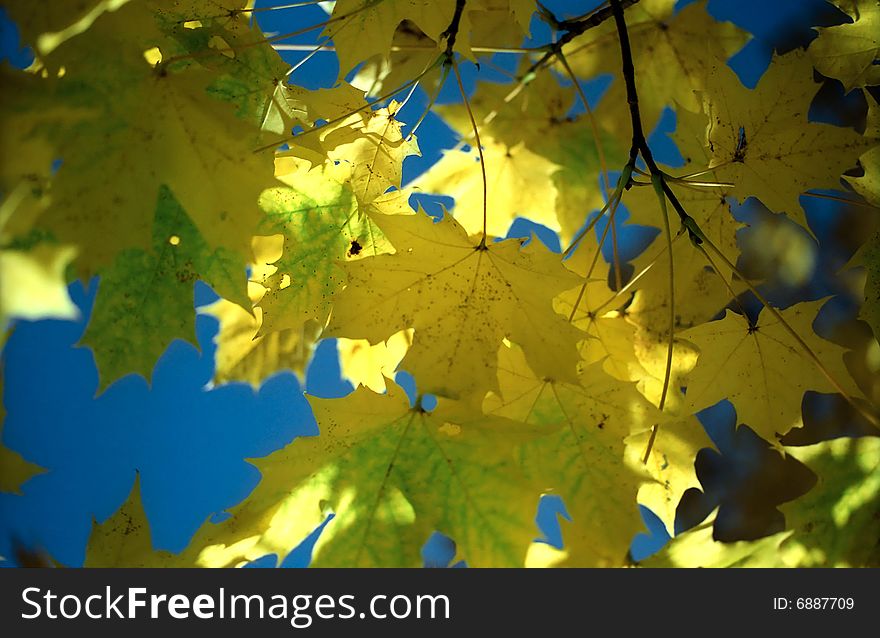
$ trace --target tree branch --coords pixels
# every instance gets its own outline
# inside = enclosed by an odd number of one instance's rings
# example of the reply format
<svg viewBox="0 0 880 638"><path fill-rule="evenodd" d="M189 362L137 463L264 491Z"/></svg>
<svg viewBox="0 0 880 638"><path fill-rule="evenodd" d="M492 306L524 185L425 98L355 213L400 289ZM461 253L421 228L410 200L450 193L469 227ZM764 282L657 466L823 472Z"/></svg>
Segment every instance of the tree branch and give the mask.
<svg viewBox="0 0 880 638"><path fill-rule="evenodd" d="M457 0L456 5L452 19L446 30L440 35L441 39L445 37L447 41L445 54L448 60L451 60L454 46L460 26L460 22L464 8L466 4L466 0Z"/></svg>
<svg viewBox="0 0 880 638"><path fill-rule="evenodd" d="M659 169L655 162L644 133L639 106L632 52L626 23L624 15L625 0L610 0L610 7L613 13L618 33L621 48L622 68L630 114L632 129L632 143L630 151L630 162L633 166L637 157L640 153L651 175L658 176L664 193L678 215L683 226L688 230L691 240L697 244L701 243L699 236L693 232L692 227L696 225L694 220L689 216L667 182L665 173Z"/></svg>
<svg viewBox="0 0 880 638"><path fill-rule="evenodd" d="M597 27L613 16L613 2L611 6L605 7L589 14L585 17L571 20L560 21L552 19L552 26L564 32L557 41L549 45L545 54L534 63L530 67L522 76L526 77L544 65L553 57L559 54L564 46L571 42L574 38L593 28ZM640 0L620 0L621 11L637 3ZM549 12L545 10L540 12L544 17L549 17Z"/></svg>

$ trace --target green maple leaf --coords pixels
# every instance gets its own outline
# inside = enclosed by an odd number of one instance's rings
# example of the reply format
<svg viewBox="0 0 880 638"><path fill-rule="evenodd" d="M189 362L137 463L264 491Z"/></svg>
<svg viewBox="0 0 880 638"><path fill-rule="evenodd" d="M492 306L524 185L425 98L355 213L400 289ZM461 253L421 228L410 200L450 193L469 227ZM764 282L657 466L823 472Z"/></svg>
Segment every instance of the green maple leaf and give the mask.
<svg viewBox="0 0 880 638"><path fill-rule="evenodd" d="M246 288L245 262L236 253L224 248L211 249L168 189L162 189L157 201L152 251L133 249L120 253L110 267L102 270L99 290L89 325L81 343L93 349L99 372L101 389L130 372L140 374L149 380L155 363L171 342L178 338L196 345L193 300L193 285L200 277L219 294L249 309L250 303Z"/></svg>

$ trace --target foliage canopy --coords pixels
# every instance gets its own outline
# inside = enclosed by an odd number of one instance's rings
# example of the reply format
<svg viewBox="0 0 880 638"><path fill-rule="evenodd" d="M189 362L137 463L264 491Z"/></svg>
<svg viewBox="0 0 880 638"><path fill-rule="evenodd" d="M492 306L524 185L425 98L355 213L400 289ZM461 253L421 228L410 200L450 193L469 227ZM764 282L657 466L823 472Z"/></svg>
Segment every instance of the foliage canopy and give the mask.
<svg viewBox="0 0 880 638"><path fill-rule="evenodd" d="M629 540L643 528L637 503L653 511L676 538L647 566L824 566L880 564L877 381L880 328L880 159L877 97L880 1L838 0L840 25L822 28L808 48L775 55L755 88L746 87L726 63L750 38L742 29L712 17L701 0L678 9L674 0L615 0L565 19L532 0L337 0L323 24L302 23L297 2L272 9L291 12L289 33L263 35L248 0L7 0L4 4L37 58L29 69L0 68L0 321L11 331L16 319L74 318L77 311L65 292L70 281L100 276L97 300L81 344L93 350L102 390L129 373L151 377L154 364L174 338L195 343L193 285L201 279L221 298L203 311L219 319L216 383L243 381L255 386L282 369L302 374L319 339L337 338L342 373L358 388L344 399L308 398L320 430L254 462L262 474L260 485L220 523L207 521L180 555L154 550L138 484L116 515L94 526L86 566L230 566L274 553L280 560L322 524L313 563L328 566L415 566L431 532L447 534L470 566L619 566L631 563ZM860 299L865 340L836 342L816 326L825 298L774 307L754 270L739 208L751 197L769 210L767 226L747 229L765 258L796 267L808 257L796 250L814 237L804 207L811 198L842 200L861 216L862 233L841 276ZM736 410L736 425L759 435L766 465L813 478L802 486L783 471L768 516L784 525L732 540L717 530L725 505L685 525L687 504L708 491L707 460L719 456L695 415L725 400ZM419 86L461 141L412 184L403 184L403 163L418 153L418 120L402 122L400 112ZM331 87L305 89L277 50L286 39L323 28L311 56L335 51L341 73ZM824 83L857 92L868 113L861 122L818 123L809 111ZM535 542L534 508L545 494L561 495L568 511L562 551ZM675 111L682 167L659 166L647 140L666 108ZM518 56L518 67L502 81L481 78L469 95L459 67L492 65L499 54ZM15 491L40 468L0 447L0 490ZM527 218L559 233L562 255L538 241L504 237L515 218ZM832 394L837 425L819 437L809 428L811 393ZM410 205L413 193L449 195L455 206L436 219ZM644 251L625 254L618 235L637 225L656 229ZM614 77L599 105L587 104L584 83L604 73ZM420 394L413 405L393 379L399 369L414 374ZM554 32L550 43L522 44L538 20ZM460 103L433 104L443 86L461 89Z"/></svg>

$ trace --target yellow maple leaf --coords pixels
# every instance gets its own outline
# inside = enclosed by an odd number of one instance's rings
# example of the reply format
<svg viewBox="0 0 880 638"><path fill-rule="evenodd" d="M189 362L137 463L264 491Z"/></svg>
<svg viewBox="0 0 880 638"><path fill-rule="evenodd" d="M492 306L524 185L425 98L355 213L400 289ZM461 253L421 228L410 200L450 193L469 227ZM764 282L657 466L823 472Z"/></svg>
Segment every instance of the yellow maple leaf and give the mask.
<svg viewBox="0 0 880 638"><path fill-rule="evenodd" d="M709 407L727 398L736 408L738 423L747 425L767 441L778 447L780 437L793 428L802 427L801 405L805 391L833 393L836 389L786 330L782 323L765 309L752 327L747 319L728 310L723 319L706 323L681 333L680 337L695 344L701 351L696 365L688 377L686 402L693 411ZM816 335L812 326L820 307L824 304L824 300L804 302L781 311L781 315L810 348L838 384L852 396L861 395L843 362L843 348Z"/></svg>
<svg viewBox="0 0 880 638"><path fill-rule="evenodd" d="M639 321L642 291L638 291L630 304L630 294L616 294L608 285L610 265L602 257L595 233L587 233L566 263L568 268L585 278L578 289L564 292L554 300L554 307L590 337L580 344L580 354L585 363L601 361L606 372L617 380L637 382L639 390L655 405L659 405L665 373L668 338L664 327L668 315L664 315L660 324L647 325ZM676 340L674 344L671 383L664 409L678 410L680 402L677 379L691 370L696 360L696 354L689 344Z"/></svg>
<svg viewBox="0 0 880 638"><path fill-rule="evenodd" d="M862 176L843 176L847 183L869 203L876 207L880 208L880 145L876 144L880 136L880 106L877 101L872 98L867 93L868 105L868 111L866 122L865 137L874 140L874 145L859 158L859 163L864 172Z"/></svg>
<svg viewBox="0 0 880 638"><path fill-rule="evenodd" d="M86 549L84 567L106 568L119 567L164 567L173 566L179 559L166 551L154 551L150 526L141 497L140 478L138 474L127 499L117 511L102 522L93 521L92 531Z"/></svg>
<svg viewBox="0 0 880 638"><path fill-rule="evenodd" d="M528 424L554 428L557 432L523 446L520 460L530 476L548 492L561 495L572 520L563 533L567 564L579 567L616 566L623 564L632 537L642 526L635 503L640 483L647 479L638 463L627 463L623 441L630 433L648 429L659 416L658 411L638 393L634 384L621 383L603 372L599 363L582 370L575 384L539 377L530 369L521 348L501 346L498 364L499 394L490 393L482 404L485 412Z"/></svg>
<svg viewBox="0 0 880 638"><path fill-rule="evenodd" d="M540 489L523 474L517 460L517 449L532 439L552 433L552 428L539 429L484 414L459 402L441 400L431 413L411 407L405 393L389 380L387 394L380 395L362 387L346 398L328 400L309 397L322 433L301 438L257 463L264 478L249 498L231 510L231 518L219 524L205 523L184 553L173 558L174 565L232 566L273 553L282 561L289 551L333 514L314 549L313 566L418 566L422 562L420 550L434 530L454 537L461 556L473 566L521 566L536 532L534 518ZM140 551L128 553L118 564L169 564L158 551L142 557L146 548L142 541ZM119 532L93 544L95 551L112 552Z"/></svg>
<svg viewBox="0 0 880 638"><path fill-rule="evenodd" d="M257 388L271 375L284 370L292 371L303 381L306 367L310 359L321 328L316 321L305 322L299 330L293 328L269 333L264 335L258 334L262 325L262 308L253 308L253 315L239 305L220 298L220 300L200 310L214 317L219 321L219 330L214 340L216 344L214 382L218 384L236 381L245 381ZM258 284L250 282L249 289L252 301L257 302L266 290Z"/></svg>
<svg viewBox="0 0 880 638"><path fill-rule="evenodd" d="M807 121L809 105L818 90L809 57L803 52L794 51L783 56L776 56L754 90L746 89L728 66L716 65L709 77L702 99L702 114L679 111L679 126L674 138L690 167L713 168L712 179L734 184L728 193L742 202L749 197L756 197L772 211L785 213L803 227L809 228L798 198L804 191L817 188L840 188L840 175L856 163L857 157L875 143L850 129Z"/></svg>
<svg viewBox="0 0 880 638"><path fill-rule="evenodd" d="M470 101L484 149L489 215L486 223L491 234L504 235L515 216L522 216L560 232L563 243L569 241L585 221L588 214L605 203L599 176L603 167L600 158L604 155L606 167L621 164L625 158L620 143L600 128L598 141L587 116L568 117L575 99L575 89L560 84L552 74L542 72L523 85L481 82ZM441 160L413 183L413 187L454 197L456 204L454 214L470 233L482 229L482 175L476 152L447 151ZM474 144L473 128L466 108L462 104L443 105L436 109L467 143ZM527 67L524 62L520 70L524 73Z"/></svg>
<svg viewBox="0 0 880 638"><path fill-rule="evenodd" d="M810 45L808 51L817 70L825 76L840 80L844 86L844 90L848 92L855 88L880 84L880 66L877 62L880 57L880 3L876 0L852 0L843 7L854 21L850 23L829 27L818 27L818 36Z"/></svg>
<svg viewBox="0 0 880 638"><path fill-rule="evenodd" d="M712 516L698 526L676 537L658 554L640 563L641 567L662 568L676 567L680 568L771 567L785 567L779 556L779 544L792 533L785 531L753 541L738 541L728 543L714 540L713 535L715 512Z"/></svg>
<svg viewBox="0 0 880 638"><path fill-rule="evenodd" d="M420 85L424 88L431 87L436 89L436 85L441 76L440 67L432 65L441 53L441 48L416 25L407 19L397 26L389 54L377 54L365 60L357 69L356 75L352 79L350 83L366 92L369 97L378 97L391 90L404 85L421 75Z"/></svg>
<svg viewBox="0 0 880 638"><path fill-rule="evenodd" d="M694 416L680 419L668 418L662 421L657 431L645 468L653 480L642 483L638 493L638 502L652 511L664 524L668 533L674 536L676 511L682 496L688 489L701 487L695 468L695 457L702 448L714 448L713 443L698 420ZM625 438L627 459L634 464L642 464L651 433L643 432Z"/></svg>
<svg viewBox="0 0 880 638"><path fill-rule="evenodd" d="M435 224L426 214L372 217L397 250L395 254L372 257L345 265L350 283L338 297L325 335L367 339L374 344L405 328L415 328L413 345L400 365L414 375L422 391L456 398L474 394L479 401L484 391L496 385L497 349L505 337L523 346L530 365L541 375L565 380L574 378L577 356L576 343L582 333L553 311L551 303L555 295L578 284L578 278L563 268L558 258L534 241L524 248L520 239L485 244L467 234L455 220L447 216Z"/></svg>
<svg viewBox="0 0 880 638"><path fill-rule="evenodd" d="M114 255L128 248L149 248L153 218L160 187L168 185L211 246L228 248L246 257L251 237L259 219L257 200L261 191L272 184L272 154L254 153L262 136L259 127L236 115L232 104L224 104L210 91L223 76L220 72L186 63L164 67L151 65L143 55L149 44L162 39L157 30L148 27L154 21L147 6L130 2L116 11L101 13L85 34L62 43L50 56L54 64L67 66L66 74L54 81L54 98L58 105L92 112L69 126L63 121L46 127L63 164L52 182L52 201L38 223L50 229L59 240L76 245L82 250L76 264L81 275L89 275L112 261ZM105 56L107 50L116 52L110 59Z"/></svg>
<svg viewBox="0 0 880 638"><path fill-rule="evenodd" d="M711 261L683 235L673 242L676 329L685 329L711 319L731 301L728 284L736 290L742 286L735 282L732 271L717 256L710 252ZM662 229L655 239L632 263L636 274L648 269L632 287L639 291L637 302L630 310L631 319L641 326L660 332L668 328L670 293L667 239ZM736 263L740 253L735 232L744 226L733 218L728 198L729 188L673 188L679 201L705 234L731 263ZM629 190L623 198L630 213L630 223L663 228L662 213L654 189L643 187ZM670 226L674 230L678 225L670 208Z"/></svg>
<svg viewBox="0 0 880 638"><path fill-rule="evenodd" d="M394 379L396 369L412 342L412 330L403 330L394 334L386 341L372 345L366 340L341 338L337 340L337 346L341 376L351 382L356 388L361 385L379 393L386 392L386 379Z"/></svg>
<svg viewBox="0 0 880 638"><path fill-rule="evenodd" d="M749 36L731 23L718 21L709 15L703 1L690 4L676 14L674 0L643 0L628 8L625 14L632 46L641 115L646 132L653 129L664 107L679 104L685 109L699 110L699 102L692 90L705 88L713 63L722 63L747 42ZM606 127L617 132L622 141L629 141L629 124L626 118L621 118L619 108L627 102L621 74L621 59L617 33L613 19L597 28L588 30L565 47L563 51L576 75L587 78L610 72L617 77L597 109L597 116Z"/></svg>
<svg viewBox="0 0 880 638"><path fill-rule="evenodd" d="M864 320L871 326L875 338L880 342L880 231L873 234L861 247L849 262L850 267L863 266L866 270L866 277L863 292L864 296L860 316Z"/></svg>
<svg viewBox="0 0 880 638"><path fill-rule="evenodd" d="M331 18L323 34L334 41L340 65L340 76L344 75L362 61L377 56L388 58L397 27L405 21L411 22L433 42L445 45L446 40L444 36L451 25L456 8L456 0L337 0ZM464 5L456 36L454 50L468 57L473 57L470 49L471 31L490 32L499 28L504 29L513 21L519 26L521 36L528 34L529 21L534 9L534 0L472 0ZM480 25L478 30L471 25Z"/></svg>
<svg viewBox="0 0 880 638"><path fill-rule="evenodd" d="M401 187L403 161L407 156L420 154L417 139L413 136L404 137L401 131L403 124L395 117L402 104L392 100L388 107L377 109L369 113L362 125L341 127L322 136L322 143L328 150L328 156L331 160L348 163L351 167L350 183L363 213L367 207L390 189Z"/></svg>
<svg viewBox="0 0 880 638"><path fill-rule="evenodd" d="M79 317L79 310L69 297L65 272L77 252L73 247L41 244L29 250L0 249L0 329L5 329L11 319L19 318L33 320L48 318L63 319L75 319Z"/></svg>
<svg viewBox="0 0 880 638"><path fill-rule="evenodd" d="M483 151L486 170L487 206L488 211L486 230L490 235L504 236L515 217L525 217L556 230L560 228L549 202L553 202L558 194L552 177L561 167L529 150L523 143L510 148L503 144L485 141ZM412 184L414 188L433 193L440 193L455 198L454 217L470 233L482 232L483 226L483 178L479 165L480 157L477 151L450 150L421 178Z"/></svg>
<svg viewBox="0 0 880 638"><path fill-rule="evenodd" d="M265 215L259 231L264 235L279 233L283 238L282 252L272 261L273 269L265 270L257 280L266 290L258 304L262 312L261 335L281 330L300 330L305 322L311 320L323 326L326 321L334 296L344 283L344 274L337 263L349 257L353 243L366 253L381 252L380 246L369 239L380 236L369 218L358 215L355 199L349 186L336 180L332 174L318 168L309 171L297 169L289 173L279 174L279 178L287 186L266 190L260 199Z"/></svg>
<svg viewBox="0 0 880 638"><path fill-rule="evenodd" d="M426 34L411 20L403 20L395 31L390 51L377 54L365 60L358 68L352 83L367 92L369 96L376 97L410 82L421 75L420 85L430 91L437 89L436 85L441 76L440 67L432 65L445 50L445 40L437 42ZM469 2L465 8L459 30L462 35L470 34L471 52L475 58L493 53L495 49L508 47L513 43L519 43L528 31L530 20L535 8L534 0L480 0L480 2Z"/></svg>

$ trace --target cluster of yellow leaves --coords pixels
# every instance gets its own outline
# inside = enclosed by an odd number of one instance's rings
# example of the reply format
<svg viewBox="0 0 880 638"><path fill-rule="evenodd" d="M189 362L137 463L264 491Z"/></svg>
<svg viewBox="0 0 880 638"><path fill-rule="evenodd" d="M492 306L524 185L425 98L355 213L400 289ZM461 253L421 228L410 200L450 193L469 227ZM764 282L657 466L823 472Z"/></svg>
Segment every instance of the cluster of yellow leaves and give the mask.
<svg viewBox="0 0 880 638"><path fill-rule="evenodd" d="M617 283L595 232L587 232L566 260L535 240L501 239L517 216L549 226L567 244L607 199L613 174L626 160L631 135L613 20L573 38L563 50L567 64L508 83L480 82L469 106L481 135L483 167L467 107L457 104L436 108L462 140L411 187L455 198L453 213L436 221L410 207L402 163L420 149L399 118L400 102L374 108L365 100L428 72L436 79L459 7L453 52L472 61L485 47L519 47L537 5L518 0L338 0L322 33L334 43L343 76L364 61L354 81L312 91L288 83L288 68L247 15L245 0L94 0L75 4L10 2L11 14L38 55L28 72L3 71L0 189L0 319L73 315L65 290L68 276L101 276L95 308L82 342L94 350L103 388L131 371L149 378L155 362L175 337L194 342L193 282L206 281L222 298L204 310L220 323L215 382L244 381L256 386L282 368L303 374L318 338L337 338L342 374L358 388L344 399L309 398L321 431L255 462L264 476L254 492L221 523L206 522L181 555L154 551L138 486L118 513L94 529L86 565L236 565L272 553L279 561L314 530L326 524L314 552L316 566L418 566L422 545L435 530L454 538L460 557L477 567L545 564L612 566L625 564L631 537L642 528L637 503L654 510L672 534L680 496L698 484L693 458L711 443L694 414L727 398L739 417L773 445L800 422L805 391L860 393L844 364L842 348L817 336L812 327L822 301L798 304L775 315L767 308L754 320L724 307L746 287L733 268L740 254L730 202L752 197L806 227L798 197L812 188L841 188L841 175L860 161L866 174L847 178L857 192L876 204L876 104L866 133L809 122L806 113L817 90L813 67L853 88L872 83L871 64L854 43L871 37L877 2L847 3L856 22L823 31L809 51L777 56L755 90L746 88L724 63L749 37L732 25L714 20L699 1L676 13L674 0L644 0L627 10L644 126L650 131L666 106L678 113L676 140L693 177L671 182L682 204L723 259L697 247L680 234L674 241L672 363L667 370L668 317L672 304L663 235L632 262L634 275ZM560 494L571 516L562 553L535 548L534 513L541 494ZM610 72L615 78L595 113L571 116L580 92L559 76L569 68L582 80ZM636 185L622 197L632 223L662 228L662 213L651 189ZM703 529L676 541L667 559L696 543L704 564L719 551ZM789 552L791 564L860 562L871 557L820 558L806 546ZM870 271L865 294L877 293L877 237L857 257ZM401 369L414 374L421 395L413 406L392 379ZM16 461L0 489L16 489L32 470ZM874 456L873 440L854 448L859 469ZM823 504L808 504L792 519L807 526ZM824 444L807 462L840 456L834 444ZM750 545L724 562L734 564L758 550ZM876 298L863 312L876 329ZM427 393L438 396L437 407L425 409Z"/></svg>

